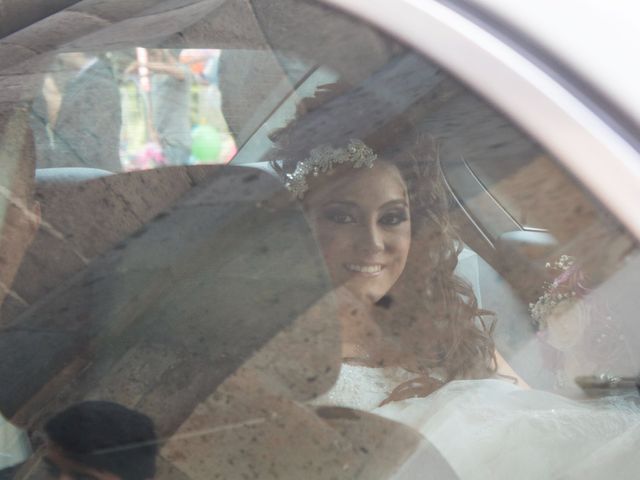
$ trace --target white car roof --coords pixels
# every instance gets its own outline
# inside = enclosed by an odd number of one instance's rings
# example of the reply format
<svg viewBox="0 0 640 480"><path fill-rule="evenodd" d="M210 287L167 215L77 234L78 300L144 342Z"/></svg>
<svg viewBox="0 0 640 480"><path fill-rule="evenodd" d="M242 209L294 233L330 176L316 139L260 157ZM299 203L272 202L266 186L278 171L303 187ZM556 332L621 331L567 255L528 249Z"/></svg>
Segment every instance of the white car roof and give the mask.
<svg viewBox="0 0 640 480"><path fill-rule="evenodd" d="M534 45L559 60L610 102L623 111L638 125L640 121L640 50L640 3L636 0L539 0L532 1L496 0L467 0L468 3L501 20L518 31Z"/></svg>

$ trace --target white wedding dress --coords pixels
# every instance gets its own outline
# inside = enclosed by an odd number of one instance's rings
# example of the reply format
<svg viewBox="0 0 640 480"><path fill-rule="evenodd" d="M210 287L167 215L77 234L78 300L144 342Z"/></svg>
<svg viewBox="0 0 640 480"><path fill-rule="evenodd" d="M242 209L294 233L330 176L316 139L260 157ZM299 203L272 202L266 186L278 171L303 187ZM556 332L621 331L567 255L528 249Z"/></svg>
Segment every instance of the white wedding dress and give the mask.
<svg viewBox="0 0 640 480"><path fill-rule="evenodd" d="M522 389L506 381L496 379L453 381L428 397L408 399L378 406L397 385L416 376L399 368L375 368L343 364L338 381L330 391L313 401L313 405L333 405L365 410L407 425L421 432L441 453L461 479L582 479L640 479L640 398L636 392L621 396L585 401L575 401L547 392Z"/></svg>

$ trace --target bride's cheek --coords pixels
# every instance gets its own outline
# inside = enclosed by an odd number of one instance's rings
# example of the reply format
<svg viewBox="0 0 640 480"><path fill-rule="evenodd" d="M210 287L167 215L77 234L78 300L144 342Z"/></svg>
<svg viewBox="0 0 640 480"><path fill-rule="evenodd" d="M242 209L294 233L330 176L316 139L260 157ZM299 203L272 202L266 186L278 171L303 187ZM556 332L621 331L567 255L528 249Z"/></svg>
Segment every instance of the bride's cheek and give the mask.
<svg viewBox="0 0 640 480"><path fill-rule="evenodd" d="M346 243L342 239L338 232L333 229L330 231L325 230L317 231L316 238L320 251L330 275L334 276L340 273L340 266L342 263L342 257L347 247Z"/></svg>
<svg viewBox="0 0 640 480"><path fill-rule="evenodd" d="M411 246L411 233L409 224L399 232L397 240L397 256L401 271L404 269L408 259Z"/></svg>

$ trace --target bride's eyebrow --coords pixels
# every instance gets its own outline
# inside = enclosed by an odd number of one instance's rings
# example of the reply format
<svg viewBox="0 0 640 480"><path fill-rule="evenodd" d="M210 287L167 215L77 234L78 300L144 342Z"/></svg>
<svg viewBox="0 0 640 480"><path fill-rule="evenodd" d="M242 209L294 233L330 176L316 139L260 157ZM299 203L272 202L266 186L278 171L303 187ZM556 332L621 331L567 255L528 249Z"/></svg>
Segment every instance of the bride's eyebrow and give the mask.
<svg viewBox="0 0 640 480"><path fill-rule="evenodd" d="M358 207L358 204L354 202L348 201L342 201L330 200L322 205L322 207L339 206L355 208Z"/></svg>
<svg viewBox="0 0 640 480"><path fill-rule="evenodd" d="M380 206L379 209L383 209L394 206L401 206L405 208L408 208L408 202L404 199L396 199L387 202Z"/></svg>

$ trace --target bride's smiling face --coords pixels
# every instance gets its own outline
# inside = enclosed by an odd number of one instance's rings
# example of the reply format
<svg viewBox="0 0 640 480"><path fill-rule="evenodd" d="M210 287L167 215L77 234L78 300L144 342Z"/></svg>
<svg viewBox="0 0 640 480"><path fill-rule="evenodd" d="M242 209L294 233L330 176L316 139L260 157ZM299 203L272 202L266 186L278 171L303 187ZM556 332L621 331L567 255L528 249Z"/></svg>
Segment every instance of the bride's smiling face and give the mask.
<svg viewBox="0 0 640 480"><path fill-rule="evenodd" d="M337 167L333 172L309 179L310 187L304 199L304 207L319 244L332 280L337 285L343 285L358 298L371 302L379 301L396 282L404 270L411 242L410 208L406 186L396 166L378 160L372 168L353 168L349 165Z"/></svg>

